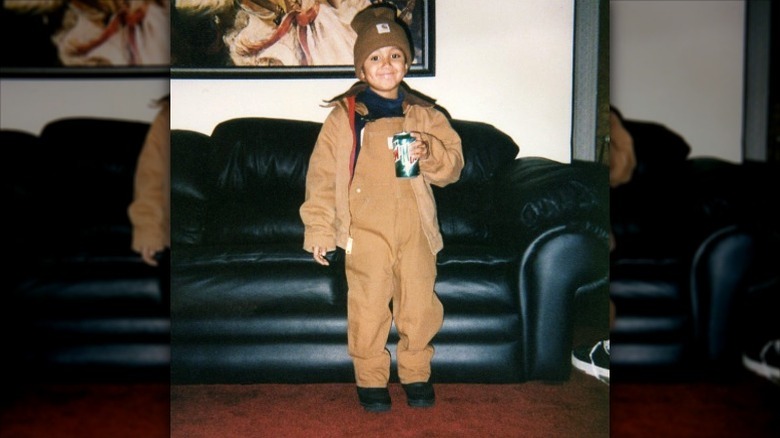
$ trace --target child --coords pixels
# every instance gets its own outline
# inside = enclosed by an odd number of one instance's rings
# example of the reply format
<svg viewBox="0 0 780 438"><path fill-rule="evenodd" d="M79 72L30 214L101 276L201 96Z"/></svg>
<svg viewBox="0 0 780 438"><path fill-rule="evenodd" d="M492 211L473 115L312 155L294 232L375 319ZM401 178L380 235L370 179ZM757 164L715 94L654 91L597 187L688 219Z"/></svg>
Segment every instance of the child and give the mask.
<svg viewBox="0 0 780 438"><path fill-rule="evenodd" d="M139 156L135 173L134 188L134 198L128 209L128 214L133 227L131 248L139 254L143 261L150 266L158 266L158 260L170 245L170 177L169 173L170 151L170 119L169 96L165 95L156 102L161 107L150 127Z"/></svg>
<svg viewBox="0 0 780 438"><path fill-rule="evenodd" d="M397 21L394 9L377 4L359 12L350 24L357 34L354 50L355 72L360 81L342 95L330 101L331 112L325 121L311 157L307 176L306 197L300 211L305 228L304 249L312 253L316 263L327 266L326 252L343 247L348 288L348 351L353 360L359 401L366 410L373 412L389 410L391 405L388 386L391 359L386 344L393 319L399 335L397 351L398 375L411 407L428 407L434 404L434 390L429 381L434 350L430 342L443 323L443 308L433 289L436 276L436 254L443 247L431 185L444 186L459 179L463 163L461 140L443 113L435 109L432 101L408 88L402 81L413 59L408 35ZM393 151L388 146L390 137L403 131L412 132L413 139L411 157L419 160L420 175L412 178L396 178Z"/></svg>

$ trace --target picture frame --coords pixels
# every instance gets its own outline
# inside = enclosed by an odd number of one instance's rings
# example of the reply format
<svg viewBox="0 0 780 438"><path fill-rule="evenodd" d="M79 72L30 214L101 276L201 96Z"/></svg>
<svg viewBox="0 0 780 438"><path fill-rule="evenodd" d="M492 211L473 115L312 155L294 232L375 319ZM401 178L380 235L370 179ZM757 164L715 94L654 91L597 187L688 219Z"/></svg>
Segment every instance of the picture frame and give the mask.
<svg viewBox="0 0 780 438"><path fill-rule="evenodd" d="M172 0L171 57L171 79L230 79L355 78L352 50L355 33L348 25L355 13L368 5L382 3L396 7L401 19L406 18L414 49L414 60L406 76L435 76L435 27L434 0L348 0L337 2L326 0L275 1L269 0L234 0L232 8L194 9L189 6L203 4L189 0ZM279 4L299 4L302 10L284 10ZM321 38L326 33L329 39Z"/></svg>
<svg viewBox="0 0 780 438"><path fill-rule="evenodd" d="M11 78L158 77L168 77L170 70L170 0L134 0L127 2L98 2L78 0L15 0L0 2L0 37L4 42L0 51L0 77Z"/></svg>

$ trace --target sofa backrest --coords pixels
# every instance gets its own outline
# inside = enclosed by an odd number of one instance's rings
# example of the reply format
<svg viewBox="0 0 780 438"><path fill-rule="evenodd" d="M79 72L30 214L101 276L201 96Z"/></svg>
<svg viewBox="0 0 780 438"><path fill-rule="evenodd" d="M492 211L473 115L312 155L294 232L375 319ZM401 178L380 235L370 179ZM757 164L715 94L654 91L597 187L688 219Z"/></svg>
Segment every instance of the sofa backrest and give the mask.
<svg viewBox="0 0 780 438"><path fill-rule="evenodd" d="M491 236L492 222L495 218L491 210L495 207L496 189L495 176L509 165L517 156L519 148L510 137L490 124L472 121L452 120L451 124L461 138L464 157L464 166L459 181L443 188L434 188L440 227L446 245L450 243L482 243L495 236Z"/></svg>
<svg viewBox="0 0 780 438"><path fill-rule="evenodd" d="M33 163L16 163L20 166L26 166L38 182L45 182L45 187L39 187L36 206L23 213L37 228L34 238L46 243L40 246L54 252L73 254L83 249L93 254L104 251L130 250L131 228L127 209L133 197L133 180L138 157L149 128L149 123L135 121L89 117L76 117L54 120L46 125L38 137L37 148L27 155Z"/></svg>
<svg viewBox="0 0 780 438"><path fill-rule="evenodd" d="M302 241L303 227L298 211L304 199L306 174L309 158L321 127L319 123L293 120L264 118L240 118L225 121L216 126L211 136L214 147L214 154L211 161L215 178L215 195L209 204L204 239L211 242L232 243L264 243Z"/></svg>
<svg viewBox="0 0 780 438"><path fill-rule="evenodd" d="M683 137L661 124L641 121L625 120L624 125L633 138L637 160L637 167L630 182L610 190L611 222L621 255L630 252L643 256L651 253L665 255L687 254L717 229L736 224L752 228L778 229L778 215L764 188L778 186L777 164L752 162L734 163L715 157L699 156L689 157L691 148Z"/></svg>
<svg viewBox="0 0 780 438"><path fill-rule="evenodd" d="M210 136L195 131L185 130L171 130L171 200L172 204L171 215L171 241L180 244L201 244L205 227L206 214L210 193L213 189L212 160L214 148Z"/></svg>
<svg viewBox="0 0 780 438"><path fill-rule="evenodd" d="M659 123L633 120L624 120L623 124L632 137L637 163L631 179L635 182L649 180L649 184L656 184L671 172L679 173L689 155L691 150L690 146L682 136Z"/></svg>
<svg viewBox="0 0 780 438"><path fill-rule="evenodd" d="M224 121L215 127L210 138L188 131L173 131L172 136L172 225L173 241L178 243L243 244L302 242L303 228L298 211L304 200L306 176L310 156L322 126L318 122L269 118L238 118ZM459 181L435 192L441 227L445 241L484 241L488 232L495 174L515 159L519 149L511 138L491 125L479 122L453 120L452 125L462 138L465 166ZM208 198L207 207L201 211L195 205ZM205 185L192 179L209 179Z"/></svg>
<svg viewBox="0 0 780 438"><path fill-rule="evenodd" d="M12 214L6 215L5 219L10 222L9 229L14 231L10 233L11 252L17 257L26 258L25 253L34 252L30 240L30 236L34 230L30 225L30 218L38 216L32 212L40 206L40 196L47 188L47 184L39 175L40 164L38 160L41 149L40 142L37 136L29 132L0 129L0 144L3 148L4 158L2 162L3 194L5 202L10 201Z"/></svg>

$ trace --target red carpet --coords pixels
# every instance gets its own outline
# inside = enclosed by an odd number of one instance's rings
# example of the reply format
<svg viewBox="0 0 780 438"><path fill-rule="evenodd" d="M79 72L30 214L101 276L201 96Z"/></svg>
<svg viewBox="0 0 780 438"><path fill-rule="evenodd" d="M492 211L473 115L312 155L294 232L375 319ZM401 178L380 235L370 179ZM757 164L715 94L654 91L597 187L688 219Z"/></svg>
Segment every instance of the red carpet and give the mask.
<svg viewBox="0 0 780 438"><path fill-rule="evenodd" d="M169 384L155 384L51 384L12 390L6 387L2 396L2 410L0 414L0 437L7 438L164 438L169 436Z"/></svg>
<svg viewBox="0 0 780 438"><path fill-rule="evenodd" d="M722 438L742 437L758 438L780 437L780 387L754 376L746 376L730 382L643 383L611 383L611 428L612 436L621 438L690 437Z"/></svg>
<svg viewBox="0 0 780 438"><path fill-rule="evenodd" d="M414 410L406 406L401 388L396 384L390 386L395 403L391 412L377 414L366 413L358 406L354 386L347 384L308 385L214 385L169 387L165 384L124 385L120 384L49 384L18 391L3 387L0 417L0 437L27 438L162 438L170 436L180 438L287 437L414 436L483 437L606 437L609 418L612 437L780 437L780 388L751 376L728 382L642 383L613 383L611 388L576 372L569 381L561 384L534 382L512 385L437 385L438 404L430 410ZM169 400L169 389L173 398L173 412Z"/></svg>
<svg viewBox="0 0 780 438"><path fill-rule="evenodd" d="M171 438L228 437L378 437L609 437L609 387L593 378L574 372L570 381L559 383L530 382L510 385L461 384L436 384L437 404L431 409L414 409L407 406L400 384L391 384L392 410L384 413L367 413L359 406L354 384L258 385L178 385L171 388Z"/></svg>

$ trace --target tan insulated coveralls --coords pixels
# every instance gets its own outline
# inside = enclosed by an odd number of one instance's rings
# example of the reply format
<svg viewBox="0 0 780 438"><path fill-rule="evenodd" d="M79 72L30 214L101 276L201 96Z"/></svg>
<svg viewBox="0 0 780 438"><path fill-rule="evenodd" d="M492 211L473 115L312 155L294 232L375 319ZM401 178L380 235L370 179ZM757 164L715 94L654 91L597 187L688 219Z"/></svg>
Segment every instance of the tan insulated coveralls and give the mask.
<svg viewBox="0 0 780 438"><path fill-rule="evenodd" d="M436 276L436 254L442 246L430 183L442 186L458 180L463 163L460 139L444 116L429 105L409 105L405 103L405 117L379 119L366 124L354 173L350 175L350 146L354 147L347 105L337 105L325 123L312 156L308 174L306 200L300 210L306 230L304 248L310 252L315 245L332 250L338 245L346 250L346 272L348 284L348 349L354 364L357 387L387 387L391 359L386 344L393 319L400 337L397 351L398 373L402 383L426 382L431 374L430 364L434 350L430 342L443 323L443 308L433 289ZM424 131L423 138L430 146L430 157L420 161L421 176L409 179L395 178L394 153L388 146L388 138L399 131ZM357 112L365 110L358 104Z"/></svg>

